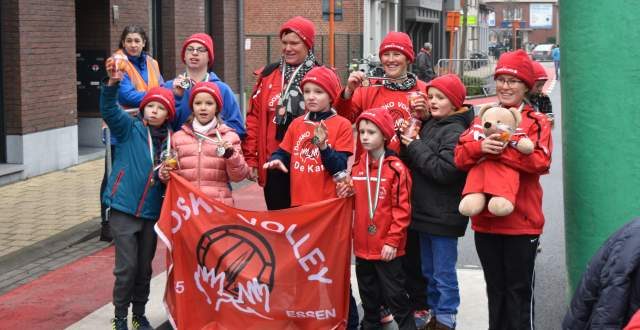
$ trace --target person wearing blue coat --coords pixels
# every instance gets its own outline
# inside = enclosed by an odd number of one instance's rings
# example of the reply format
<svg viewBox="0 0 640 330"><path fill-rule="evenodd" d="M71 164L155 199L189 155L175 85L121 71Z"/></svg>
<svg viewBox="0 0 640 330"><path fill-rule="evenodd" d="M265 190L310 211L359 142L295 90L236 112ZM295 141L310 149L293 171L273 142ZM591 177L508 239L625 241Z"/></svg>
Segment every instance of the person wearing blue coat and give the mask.
<svg viewBox="0 0 640 330"><path fill-rule="evenodd" d="M100 101L100 112L109 129L119 142L114 149L115 154L113 168L102 196L102 201L106 206L109 214L109 224L115 247L115 256L113 302L115 309L115 316L112 322L112 328L118 330L128 329L127 320L129 306L132 305L133 316L132 323L136 329L152 329L145 315L145 307L149 297L152 272L152 261L155 254L157 239L154 226L159 217L165 188L159 179L156 169L161 162L161 153L166 145L170 145L169 141L171 131L167 122L175 117L175 104L171 91L162 87L155 87L149 90L141 101L140 106L141 110L136 118L129 115L117 102L120 78L115 77L115 65L113 59L108 59L106 64L109 75L108 83L102 86Z"/></svg>
<svg viewBox="0 0 640 330"><path fill-rule="evenodd" d="M158 62L147 53L147 47L148 39L145 31L142 27L135 25L128 25L123 30L120 37L120 43L119 47L112 56L112 59L118 58L123 62L119 64L121 71L120 87L118 91L118 103L123 107L129 110L132 115L136 114L141 101L149 89L162 85L164 81L159 69ZM111 241L110 231L108 223L108 219L106 211L107 207L101 202L101 209L102 227L100 239L104 241ZM114 152L115 146L118 142L114 135L110 135L110 146L106 140L107 136L106 127L103 122L103 143L107 144L111 156L112 164L115 157ZM104 193L109 173L107 173L108 164L106 164L108 157L105 157L105 170L100 191L100 197Z"/></svg>
<svg viewBox="0 0 640 330"><path fill-rule="evenodd" d="M176 105L176 116L171 125L173 129L178 131L191 114L192 110L188 101L190 96L191 89L197 82L206 81L212 82L216 84L220 90L224 105L220 115L223 122L228 126L234 129L242 140L246 135L244 123L238 103L232 90L227 84L220 80L218 76L209 69L213 66L214 54L213 41L209 35L202 33L198 33L187 38L183 44L182 51L182 59L186 66L186 72L171 80L167 81L164 85L167 88L173 89Z"/></svg>

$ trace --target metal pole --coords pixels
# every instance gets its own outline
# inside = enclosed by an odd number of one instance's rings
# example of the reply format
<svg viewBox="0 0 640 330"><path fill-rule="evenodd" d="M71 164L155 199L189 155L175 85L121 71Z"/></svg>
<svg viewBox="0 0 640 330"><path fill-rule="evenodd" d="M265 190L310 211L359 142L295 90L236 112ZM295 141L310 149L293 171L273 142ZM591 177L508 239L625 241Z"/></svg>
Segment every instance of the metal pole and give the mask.
<svg viewBox="0 0 640 330"><path fill-rule="evenodd" d="M334 46L335 41L334 37L335 29L334 22L335 0L329 0L329 63L331 67L335 67L335 59L334 55L335 45Z"/></svg>

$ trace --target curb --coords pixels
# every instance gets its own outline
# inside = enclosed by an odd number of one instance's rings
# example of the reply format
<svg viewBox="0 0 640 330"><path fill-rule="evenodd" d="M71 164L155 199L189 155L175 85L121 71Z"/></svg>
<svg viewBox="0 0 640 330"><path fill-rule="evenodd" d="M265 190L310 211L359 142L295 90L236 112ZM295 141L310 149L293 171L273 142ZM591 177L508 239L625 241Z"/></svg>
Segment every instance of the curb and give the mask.
<svg viewBox="0 0 640 330"><path fill-rule="evenodd" d="M72 227L52 236L4 256L0 257L0 275L33 262L34 261L52 254L66 248L93 238L99 236L101 227L100 222L100 217L96 217Z"/></svg>

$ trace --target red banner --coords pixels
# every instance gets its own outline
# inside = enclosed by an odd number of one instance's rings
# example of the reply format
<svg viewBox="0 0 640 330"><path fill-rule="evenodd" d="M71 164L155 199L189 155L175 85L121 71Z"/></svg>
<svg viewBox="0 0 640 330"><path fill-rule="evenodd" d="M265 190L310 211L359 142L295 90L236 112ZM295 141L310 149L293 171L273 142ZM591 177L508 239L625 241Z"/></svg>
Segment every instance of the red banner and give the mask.
<svg viewBox="0 0 640 330"><path fill-rule="evenodd" d="M168 248L165 304L175 329L345 329L347 319L351 247L352 199L334 199L286 210L257 212L236 209L210 199L182 178L172 174L156 231Z"/></svg>

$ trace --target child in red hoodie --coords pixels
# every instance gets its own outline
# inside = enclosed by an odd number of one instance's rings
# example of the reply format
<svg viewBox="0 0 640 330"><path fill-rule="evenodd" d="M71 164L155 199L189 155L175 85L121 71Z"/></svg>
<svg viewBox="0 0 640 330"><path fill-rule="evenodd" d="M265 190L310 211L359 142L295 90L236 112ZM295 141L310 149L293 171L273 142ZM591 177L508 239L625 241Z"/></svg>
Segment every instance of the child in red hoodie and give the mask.
<svg viewBox="0 0 640 330"><path fill-rule="evenodd" d="M393 151L386 148L394 133L394 121L385 108L375 108L361 114L356 123L361 144L365 151L353 166L352 175L355 199L354 247L356 258L356 274L364 312L363 328L367 329L380 327L380 309L383 305L389 307L400 329L416 329L408 295L404 287L405 277L400 257L405 254L405 245L411 212L410 203L411 179L410 173Z"/></svg>

